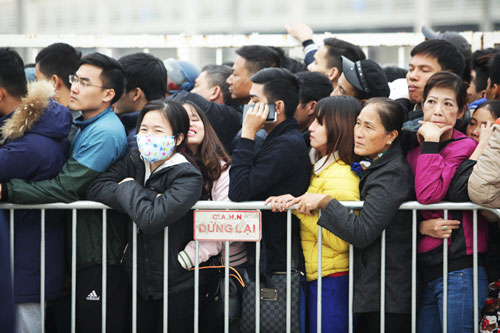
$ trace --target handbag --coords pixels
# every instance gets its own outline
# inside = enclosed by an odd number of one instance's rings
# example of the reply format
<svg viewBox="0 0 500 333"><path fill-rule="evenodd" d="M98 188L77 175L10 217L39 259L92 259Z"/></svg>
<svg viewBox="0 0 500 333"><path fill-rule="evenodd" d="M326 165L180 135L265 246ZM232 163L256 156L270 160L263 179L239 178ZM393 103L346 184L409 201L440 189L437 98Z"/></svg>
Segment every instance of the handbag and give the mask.
<svg viewBox="0 0 500 333"><path fill-rule="evenodd" d="M225 282L224 270L225 266L221 265L215 265L213 266L205 266L199 267L200 270L207 269L211 269L215 272L214 279L206 289L202 293L201 297L202 308L200 311L200 322L205 331L211 331L216 332L218 328L223 327L224 319L224 304ZM245 286L245 280L238 271L233 267L229 266L230 271L229 278L229 317L230 321L239 318L241 314L242 291Z"/></svg>
<svg viewBox="0 0 500 333"><path fill-rule="evenodd" d="M286 332L286 284L287 276L285 272L275 273L268 275L265 279L261 279L260 292L260 332ZM255 309L256 301L255 297L256 285L255 281L248 281L243 295L242 314L240 328L242 333L251 333L255 332ZM301 273L298 271L291 271L291 332L300 332L300 293Z"/></svg>

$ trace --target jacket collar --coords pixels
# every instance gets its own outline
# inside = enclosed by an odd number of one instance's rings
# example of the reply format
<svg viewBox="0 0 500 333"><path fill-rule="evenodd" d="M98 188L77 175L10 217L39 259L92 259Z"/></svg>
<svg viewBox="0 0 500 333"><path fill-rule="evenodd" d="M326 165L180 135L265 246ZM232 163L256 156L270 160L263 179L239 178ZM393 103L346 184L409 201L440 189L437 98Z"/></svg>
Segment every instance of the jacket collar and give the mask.
<svg viewBox="0 0 500 333"><path fill-rule="evenodd" d="M326 155L318 159L317 160L318 152L313 148L312 147L309 153L309 156L313 165L313 171L315 175L318 175L324 170L339 159L339 155L338 151L336 151L329 155Z"/></svg>
<svg viewBox="0 0 500 333"><path fill-rule="evenodd" d="M83 116L80 117L73 121L76 126L80 128L86 127L87 126L92 123L96 121L105 115L111 112L114 112L110 105L109 107L99 114L89 119L85 120L84 120Z"/></svg>
<svg viewBox="0 0 500 333"><path fill-rule="evenodd" d="M32 128L42 115L45 108L49 105L50 101L55 95L55 88L50 82L42 80L29 83L28 86L28 92L17 109L7 117L1 129L2 137L0 143L1 144L8 140L14 140L21 137Z"/></svg>
<svg viewBox="0 0 500 333"><path fill-rule="evenodd" d="M298 127L298 123L297 121L294 117L290 117L292 118L287 119L275 127L268 135L265 140L265 141L269 141L276 137L277 137L288 131L299 128Z"/></svg>
<svg viewBox="0 0 500 333"><path fill-rule="evenodd" d="M398 156L401 156L403 153L402 149L399 138L398 140L392 144L391 148L381 157L372 163L371 164L366 170L366 171L370 171L383 166L387 164L392 161L392 160ZM363 173L364 176L367 173Z"/></svg>
<svg viewBox="0 0 500 333"><path fill-rule="evenodd" d="M152 174L157 174L162 170L167 168L173 166L183 163L189 163L187 159L180 153L175 153L174 156L173 156L160 166L151 173L150 165L149 162L143 160L142 156L140 156L140 158L143 162L145 167L145 173L144 184L145 184Z"/></svg>
<svg viewBox="0 0 500 333"><path fill-rule="evenodd" d="M135 111L137 112L133 112L120 115L120 118L123 124L127 131L128 130L136 127L136 126L139 115L141 111Z"/></svg>

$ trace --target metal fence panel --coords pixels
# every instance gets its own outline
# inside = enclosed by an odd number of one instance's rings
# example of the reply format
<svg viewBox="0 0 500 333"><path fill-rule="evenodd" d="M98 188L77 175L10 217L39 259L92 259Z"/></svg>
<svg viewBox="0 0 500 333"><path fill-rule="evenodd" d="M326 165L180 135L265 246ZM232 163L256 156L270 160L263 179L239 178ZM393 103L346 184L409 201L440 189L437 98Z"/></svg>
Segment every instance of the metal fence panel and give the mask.
<svg viewBox="0 0 500 333"><path fill-rule="evenodd" d="M14 209L41 209L40 268L41 273L40 284L40 306L43 324L45 313L45 217L47 209L71 209L72 213L71 286L71 331L76 332L76 277L77 209L101 209L103 226L102 257L102 332L106 330L107 255L107 211L110 207L94 202L83 201L70 204L21 205L11 204L0 204L0 208L10 210L11 267L14 268ZM412 332L416 332L416 286L417 252L417 210L444 210L444 219L448 219L448 210L473 210L473 219L474 321L474 332L479 330L478 293L477 213L478 209L490 210L500 217L500 210L486 208L470 203L442 203L427 205L422 205L417 202L405 202L400 209L412 211L412 256L411 260L412 270L411 322ZM286 331L291 332L291 265L292 221L290 208L287 212L287 253L286 282L287 286L286 297ZM133 223L132 252L132 331L136 333L137 325L137 239L138 227ZM240 203L226 202L200 201L192 208L197 209L271 209L262 202L244 202ZM384 230L381 236L381 252L380 328L383 332L385 328L385 290L386 238ZM312 319L316 319L318 331L321 331L322 301L322 228L318 226L318 276L317 317ZM224 280L224 331L229 333L229 242L225 241ZM168 228L164 228L164 311L163 332L168 331ZM349 245L349 332L353 332L354 269L353 265L354 257L354 247ZM447 283L448 241L444 238L443 248L443 332L447 332ZM194 321L195 333L199 328L199 242L195 241L195 298ZM260 279L256 279L256 307L255 326L256 332L260 332ZM256 276L260 276L260 240L256 245ZM351 211L362 208L362 202L341 202Z"/></svg>

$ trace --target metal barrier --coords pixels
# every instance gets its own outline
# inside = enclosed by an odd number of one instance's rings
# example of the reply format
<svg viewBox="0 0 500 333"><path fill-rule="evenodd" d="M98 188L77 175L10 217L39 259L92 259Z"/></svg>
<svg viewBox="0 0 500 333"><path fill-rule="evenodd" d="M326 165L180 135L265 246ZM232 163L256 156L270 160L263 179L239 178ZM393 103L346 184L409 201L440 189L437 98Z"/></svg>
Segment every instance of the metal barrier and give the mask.
<svg viewBox="0 0 500 333"><path fill-rule="evenodd" d="M44 333L45 308L45 211L49 209L72 209L71 308L71 333L76 331L76 240L77 210L88 209L101 209L103 221L102 260L102 332L106 332L106 305L107 255L106 251L107 211L109 207L99 203L87 201L80 201L70 204L56 203L52 204L34 205L0 204L0 209L10 210L11 268L14 275L14 211L20 209L41 209L40 272L40 304L42 329ZM417 210L444 210L444 219L447 219L449 210L473 210L473 259L474 331L477 332L479 327L478 296L477 210L488 210L500 217L500 209L491 209L470 203L452 203L446 202L428 205L423 205L417 202L406 202L401 205L400 210L412 210L412 275L411 322L412 332L416 332L416 317L417 231ZM267 206L262 202L228 202L200 201L191 208L201 210L228 209L243 210L270 210L271 206ZM291 332L291 241L292 237L291 226L291 210L287 210L287 263L286 324L287 332ZM132 244L133 249L132 280L132 332L136 332L137 318L137 227L134 228ZM385 325L385 230L381 236L381 276L380 331L384 333ZM318 266L317 331L321 333L322 239L321 227L318 226ZM229 333L229 242L225 242L225 270L224 331ZM353 332L353 298L354 294L353 265L354 248L350 244L349 257L349 333ZM446 238L443 242L443 313L447 314L447 288L448 242ZM199 305L199 262L195 259L195 286L194 333L199 331L198 311ZM164 310L163 331L167 333L168 325L168 263L164 262ZM256 278L256 332L260 332L260 281ZM164 258L168 261L168 226L164 230ZM340 202L351 210L362 208L363 202ZM256 276L259 276L260 242L256 243ZM443 332L447 333L447 315L443 319ZM199 254L199 245L197 240L195 254L197 259ZM13 275L13 284L15 280Z"/></svg>

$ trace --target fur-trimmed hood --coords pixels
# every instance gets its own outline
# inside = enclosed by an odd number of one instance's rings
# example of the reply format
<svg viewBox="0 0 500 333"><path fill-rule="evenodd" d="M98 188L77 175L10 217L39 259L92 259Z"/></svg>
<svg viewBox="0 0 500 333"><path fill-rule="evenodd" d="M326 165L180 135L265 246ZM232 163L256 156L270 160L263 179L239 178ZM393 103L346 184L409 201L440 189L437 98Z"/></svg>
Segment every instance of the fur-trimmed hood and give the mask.
<svg viewBox="0 0 500 333"><path fill-rule="evenodd" d="M2 135L0 144L4 144L8 140L15 140L23 136L28 132L38 134L58 140L62 140L68 136L71 126L72 117L69 109L59 104L53 100L55 93L55 88L49 81L36 81L28 84L28 94L23 98L20 106L4 120L3 124L0 129Z"/></svg>

